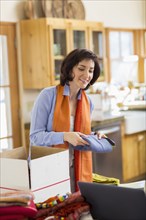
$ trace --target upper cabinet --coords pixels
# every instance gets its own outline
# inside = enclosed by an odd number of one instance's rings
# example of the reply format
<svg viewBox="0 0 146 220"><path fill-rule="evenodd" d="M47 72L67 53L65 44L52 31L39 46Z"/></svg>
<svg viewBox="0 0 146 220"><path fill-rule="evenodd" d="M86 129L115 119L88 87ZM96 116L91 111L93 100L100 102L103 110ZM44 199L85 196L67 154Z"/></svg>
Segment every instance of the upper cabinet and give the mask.
<svg viewBox="0 0 146 220"><path fill-rule="evenodd" d="M60 68L62 61L68 53L72 50L76 48L87 48L93 50L98 56L101 68L101 75L98 81L105 80L106 76L105 59L105 47L104 49L105 42L105 38L104 27L102 23L98 22L91 22L83 20L64 19L52 18L40 18L42 19L21 20L18 24L18 30L20 41L21 67L22 74L23 78L23 87L26 89L41 89L48 86L55 85L59 83L60 72Z"/></svg>
<svg viewBox="0 0 146 220"><path fill-rule="evenodd" d="M45 84L46 85L51 83L51 78L49 73L50 69L50 56L51 56L48 43L49 39L48 38L48 31L47 27L46 22L45 20L24 20L26 21L21 21L18 26L19 33L20 51L21 58L19 63L21 68L22 74L23 87L29 89L34 88L38 89L43 88Z"/></svg>
<svg viewBox="0 0 146 220"><path fill-rule="evenodd" d="M101 70L100 80L101 78L101 80L105 80L106 78L105 79L106 72L106 68L105 61L106 63L105 54L105 39L104 35L105 36L103 27L101 23L98 23L98 28L93 25L91 25L89 29L89 34L90 44L89 46L92 51L94 51L95 55L96 53L99 59L99 62Z"/></svg>

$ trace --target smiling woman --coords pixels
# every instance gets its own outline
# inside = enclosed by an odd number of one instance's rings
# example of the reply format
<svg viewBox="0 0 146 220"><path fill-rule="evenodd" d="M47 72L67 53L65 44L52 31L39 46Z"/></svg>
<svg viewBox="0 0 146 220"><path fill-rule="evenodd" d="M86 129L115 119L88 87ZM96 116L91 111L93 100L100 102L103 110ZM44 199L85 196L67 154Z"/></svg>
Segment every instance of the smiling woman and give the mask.
<svg viewBox="0 0 146 220"><path fill-rule="evenodd" d="M92 152L86 151L87 152L79 151L75 150L75 146L80 145L80 146L89 145L88 142L83 139L83 136L88 136L91 132L91 113L93 109L93 104L88 96L85 91L89 86L94 84L98 78L100 74L100 69L97 56L92 51L85 49L75 49L68 54L64 59L61 66L60 73L60 84L56 86L43 89L35 102L33 110L31 116L31 122L30 137L31 145L47 146L49 147L64 148L69 150L69 162L70 166L71 186L71 191L73 192L78 190L77 181L80 180L92 182Z"/></svg>
<svg viewBox="0 0 146 220"><path fill-rule="evenodd" d="M19 102L18 81L16 64L16 49L14 45L15 41L15 24L9 23L1 23L0 30L0 46L1 50L0 63L1 68L0 71L1 71L0 78L0 114L1 118L0 119L1 122L0 127L0 141L1 151L10 149L21 146L21 131L20 127L19 108Z"/></svg>

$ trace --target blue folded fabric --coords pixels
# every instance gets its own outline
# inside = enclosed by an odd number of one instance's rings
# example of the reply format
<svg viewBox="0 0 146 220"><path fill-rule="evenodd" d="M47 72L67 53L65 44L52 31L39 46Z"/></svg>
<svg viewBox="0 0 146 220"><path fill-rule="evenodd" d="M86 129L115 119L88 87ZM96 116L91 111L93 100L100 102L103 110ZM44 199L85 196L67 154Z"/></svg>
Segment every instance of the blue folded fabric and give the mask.
<svg viewBox="0 0 146 220"><path fill-rule="evenodd" d="M89 145L85 145L83 146L79 145L74 147L73 146L74 150L86 151L90 151L98 153L102 153L111 152L113 150L113 146L115 146L115 142L109 138L104 138L98 139L97 135L89 135L85 136L82 136L83 139L89 143Z"/></svg>

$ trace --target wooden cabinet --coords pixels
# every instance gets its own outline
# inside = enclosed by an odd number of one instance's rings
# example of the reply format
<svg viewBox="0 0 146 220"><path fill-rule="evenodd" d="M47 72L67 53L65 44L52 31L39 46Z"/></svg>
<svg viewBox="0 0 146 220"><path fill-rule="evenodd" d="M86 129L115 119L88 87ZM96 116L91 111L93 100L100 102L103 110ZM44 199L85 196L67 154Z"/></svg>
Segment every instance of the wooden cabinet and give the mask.
<svg viewBox="0 0 146 220"><path fill-rule="evenodd" d="M76 48L87 48L92 50L98 55L101 68L101 76L99 80L105 80L106 75L105 60L105 56L104 39L105 37L103 24L99 22L93 22L82 20L65 19L51 18L39 18L41 19L21 20L18 24L20 36L21 66L22 73L23 77L23 87L26 89L41 89L48 86L57 84L59 82L60 70L60 66L62 61L67 54L72 50Z"/></svg>
<svg viewBox="0 0 146 220"><path fill-rule="evenodd" d="M138 179L142 176L145 176L146 174L146 132L142 132L138 133L129 135L124 135L123 138L122 148L123 158L123 177L125 181L128 181L134 179Z"/></svg>
<svg viewBox="0 0 146 220"><path fill-rule="evenodd" d="M51 83L51 80L49 72L50 66L49 57L50 59L50 52L48 48L48 38L46 21L44 20L26 20L24 21L20 21L20 28L19 26L20 34L20 45L22 70L23 82L23 87L25 88L29 88L33 89L37 88L39 89Z"/></svg>

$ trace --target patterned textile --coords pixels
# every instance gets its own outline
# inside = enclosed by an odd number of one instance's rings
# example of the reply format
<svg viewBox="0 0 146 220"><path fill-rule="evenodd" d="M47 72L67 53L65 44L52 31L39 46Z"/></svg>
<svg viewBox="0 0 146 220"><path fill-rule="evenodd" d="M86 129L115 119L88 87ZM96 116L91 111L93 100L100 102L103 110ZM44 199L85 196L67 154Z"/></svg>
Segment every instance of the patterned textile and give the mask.
<svg viewBox="0 0 146 220"><path fill-rule="evenodd" d="M43 220L48 217L48 218L56 220L78 220L80 217L82 213L87 212L90 210L90 206L89 205L85 200L83 196L82 197L79 191L72 194L67 198L63 201L54 205L51 207L40 209L38 209L38 212L35 218L35 219L39 220ZM45 203L48 201L50 202L50 200L46 200Z"/></svg>

